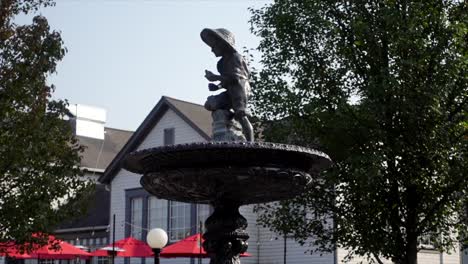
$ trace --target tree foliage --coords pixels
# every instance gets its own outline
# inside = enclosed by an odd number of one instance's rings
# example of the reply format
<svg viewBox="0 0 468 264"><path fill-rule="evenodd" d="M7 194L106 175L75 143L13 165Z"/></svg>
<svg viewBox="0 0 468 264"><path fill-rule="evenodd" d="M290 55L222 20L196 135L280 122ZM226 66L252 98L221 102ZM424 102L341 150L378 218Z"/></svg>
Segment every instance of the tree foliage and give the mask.
<svg viewBox="0 0 468 264"><path fill-rule="evenodd" d="M350 250L350 255L360 255L379 262L385 257L397 263L416 263L419 239L423 236L437 234L435 246L438 250L452 250L467 233L466 206L468 191L468 84L468 12L466 1L446 1L367 0L353 1L327 0L278 0L260 9L252 10L252 32L261 38L260 47L262 68L254 74L253 107L266 129L262 132L267 140L315 146L328 153L334 162L333 167L315 179L313 186L304 196L277 204L259 206L260 222L278 232L292 232L297 240L303 243L311 236L315 238L313 247L323 250L332 250L335 245Z"/></svg>
<svg viewBox="0 0 468 264"><path fill-rule="evenodd" d="M66 218L81 213L80 201L87 194L89 183L80 180L80 153L82 149L74 138L70 124L66 121L67 113L67 101L53 100L51 96L55 87L47 83L47 77L55 72L57 63L64 57L65 50L59 33L50 30L46 18L39 16L34 17L31 25L15 25L12 21L17 14L33 12L42 6L53 5L52 1L36 0L1 0L0 5L0 180L0 242L15 240L20 244L26 241L45 243L48 237L39 235L53 231L56 226Z"/></svg>

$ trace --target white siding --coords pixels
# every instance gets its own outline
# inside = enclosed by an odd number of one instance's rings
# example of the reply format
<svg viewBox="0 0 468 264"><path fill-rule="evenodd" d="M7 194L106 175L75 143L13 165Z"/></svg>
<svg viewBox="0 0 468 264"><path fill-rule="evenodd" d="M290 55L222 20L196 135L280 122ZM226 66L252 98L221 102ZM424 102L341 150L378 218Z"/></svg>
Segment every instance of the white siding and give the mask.
<svg viewBox="0 0 468 264"><path fill-rule="evenodd" d="M248 205L240 207L239 211L241 215L245 217L248 222L247 232L249 235L247 252L253 256L249 257L244 257L241 259L241 263L246 264L258 264L258 254L259 256L258 249L258 227L256 223L256 219L257 219L256 215L253 211L253 205ZM268 262L263 262L266 263Z"/></svg>
<svg viewBox="0 0 468 264"><path fill-rule="evenodd" d="M445 253L441 254L439 252L431 250L421 250L418 254L418 263L423 264L460 264L460 257L458 249L450 254ZM344 263L344 258L348 251L339 248L338 253L338 263ZM353 264L357 264L362 262L362 258L355 257L352 261L346 263ZM391 260L385 260L384 263L387 264L392 264Z"/></svg>
<svg viewBox="0 0 468 264"><path fill-rule="evenodd" d="M418 255L418 263L425 264L459 264L460 262L459 252L457 251L450 254L446 254L446 253L441 254L440 252L432 251L420 251Z"/></svg>
<svg viewBox="0 0 468 264"><path fill-rule="evenodd" d="M284 260L284 239L273 233L269 230L257 224L257 214L253 212L254 204L240 207L240 213L247 219L248 223L247 231L250 237L248 241L249 245L248 252L253 256L251 257L242 258L241 262L244 264L259 264L263 263L274 264L282 264ZM286 259L288 264L303 264L307 263L314 264L334 264L334 258L333 254L325 253L320 257L320 253L314 253L306 252L308 249L307 244L303 247L291 239L287 239Z"/></svg>
<svg viewBox="0 0 468 264"><path fill-rule="evenodd" d="M125 219L125 200L126 198L125 193L125 189L140 188L139 180L141 176L127 171L122 169L117 174L113 180L111 184L111 189L110 220L110 224L109 243L113 242L112 241L112 235L113 229L112 224L113 214L115 214L115 240L117 241L125 237L125 230L126 226ZM120 258L116 258L115 261L116 264L122 264L124 259Z"/></svg>
<svg viewBox="0 0 468 264"><path fill-rule="evenodd" d="M359 257L355 257L349 261L347 262L344 261L349 251L345 249L341 248L338 248L337 251L337 263L342 263L357 264L362 263L360 262L364 261L364 258ZM388 260L382 259L382 261L386 264L392 264L392 262ZM363 262L363 263L367 263L365 262Z"/></svg>
<svg viewBox="0 0 468 264"><path fill-rule="evenodd" d="M170 108L163 116L137 149L139 150L144 149L155 147L163 145L163 137L165 128L175 128L175 143L179 144L195 142L202 142L207 141L178 115L173 111Z"/></svg>
<svg viewBox="0 0 468 264"><path fill-rule="evenodd" d="M284 263L284 239L282 235L276 234L270 231L266 228L260 227L260 235L259 244L260 252L259 256L261 263L278 264ZM289 264L303 264L307 263L314 264L334 264L334 257L333 253L322 253L322 254L315 252L311 254L310 249L307 242L303 247L292 239L288 238L286 242L286 262Z"/></svg>
<svg viewBox="0 0 468 264"><path fill-rule="evenodd" d="M137 188L141 188L141 185L139 184L139 180L141 176L121 169L113 180L111 186L111 198L110 213L111 211L110 220L110 242L112 239L112 233L113 229L112 226L113 214L115 214L115 224L116 222L115 231L115 237L116 241L125 238L125 202L126 197L125 194L125 190L130 189Z"/></svg>

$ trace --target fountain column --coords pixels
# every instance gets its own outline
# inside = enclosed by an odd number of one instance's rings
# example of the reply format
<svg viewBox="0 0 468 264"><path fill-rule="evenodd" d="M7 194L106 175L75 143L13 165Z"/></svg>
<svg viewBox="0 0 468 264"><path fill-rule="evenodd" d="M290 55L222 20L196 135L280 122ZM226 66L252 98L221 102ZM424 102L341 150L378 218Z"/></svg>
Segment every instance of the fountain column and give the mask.
<svg viewBox="0 0 468 264"><path fill-rule="evenodd" d="M226 202L219 202L214 205L214 213L205 221L205 226L207 230L203 237L205 241L203 244L204 249L208 252L211 258L210 264L240 264L239 254L246 252L248 245L247 240L249 236L245 230L248 224L246 219L239 213L239 209L240 205L236 203Z"/></svg>

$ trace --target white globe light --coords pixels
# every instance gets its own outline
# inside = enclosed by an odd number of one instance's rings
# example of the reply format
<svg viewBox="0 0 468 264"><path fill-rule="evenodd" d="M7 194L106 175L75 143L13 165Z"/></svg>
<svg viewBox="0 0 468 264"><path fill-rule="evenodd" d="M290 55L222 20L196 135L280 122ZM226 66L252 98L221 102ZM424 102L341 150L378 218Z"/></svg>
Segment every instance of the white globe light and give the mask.
<svg viewBox="0 0 468 264"><path fill-rule="evenodd" d="M154 249L161 249L166 245L168 241L168 237L166 232L163 229L159 228L154 228L149 231L146 239L149 246Z"/></svg>

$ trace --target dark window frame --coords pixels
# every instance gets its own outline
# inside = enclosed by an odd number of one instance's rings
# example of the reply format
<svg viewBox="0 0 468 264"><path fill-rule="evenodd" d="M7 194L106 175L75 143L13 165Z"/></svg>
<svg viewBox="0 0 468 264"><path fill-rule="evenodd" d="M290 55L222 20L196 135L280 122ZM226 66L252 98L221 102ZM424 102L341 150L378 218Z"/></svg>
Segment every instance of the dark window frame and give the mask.
<svg viewBox="0 0 468 264"><path fill-rule="evenodd" d="M142 232L142 237L145 238L147 234L148 222L148 212L149 198L153 196L146 191L142 188L126 189L125 192L125 223L130 223L131 219L131 200L134 198L143 198ZM190 220L191 234L196 234L198 230L198 225L197 220L198 216L197 207L195 203L190 203ZM166 224L169 230L171 228L170 221L170 217L171 201L169 201L167 208L167 222ZM124 231L125 237L129 237L131 233L131 228L129 224L125 224ZM169 244L175 242L177 241L169 241ZM209 211L212 212L212 207ZM168 232L170 231L166 230Z"/></svg>
<svg viewBox="0 0 468 264"><path fill-rule="evenodd" d="M171 127L173 128L165 128L163 131L163 142L164 146L170 145L174 145L175 143L175 128Z"/></svg>

